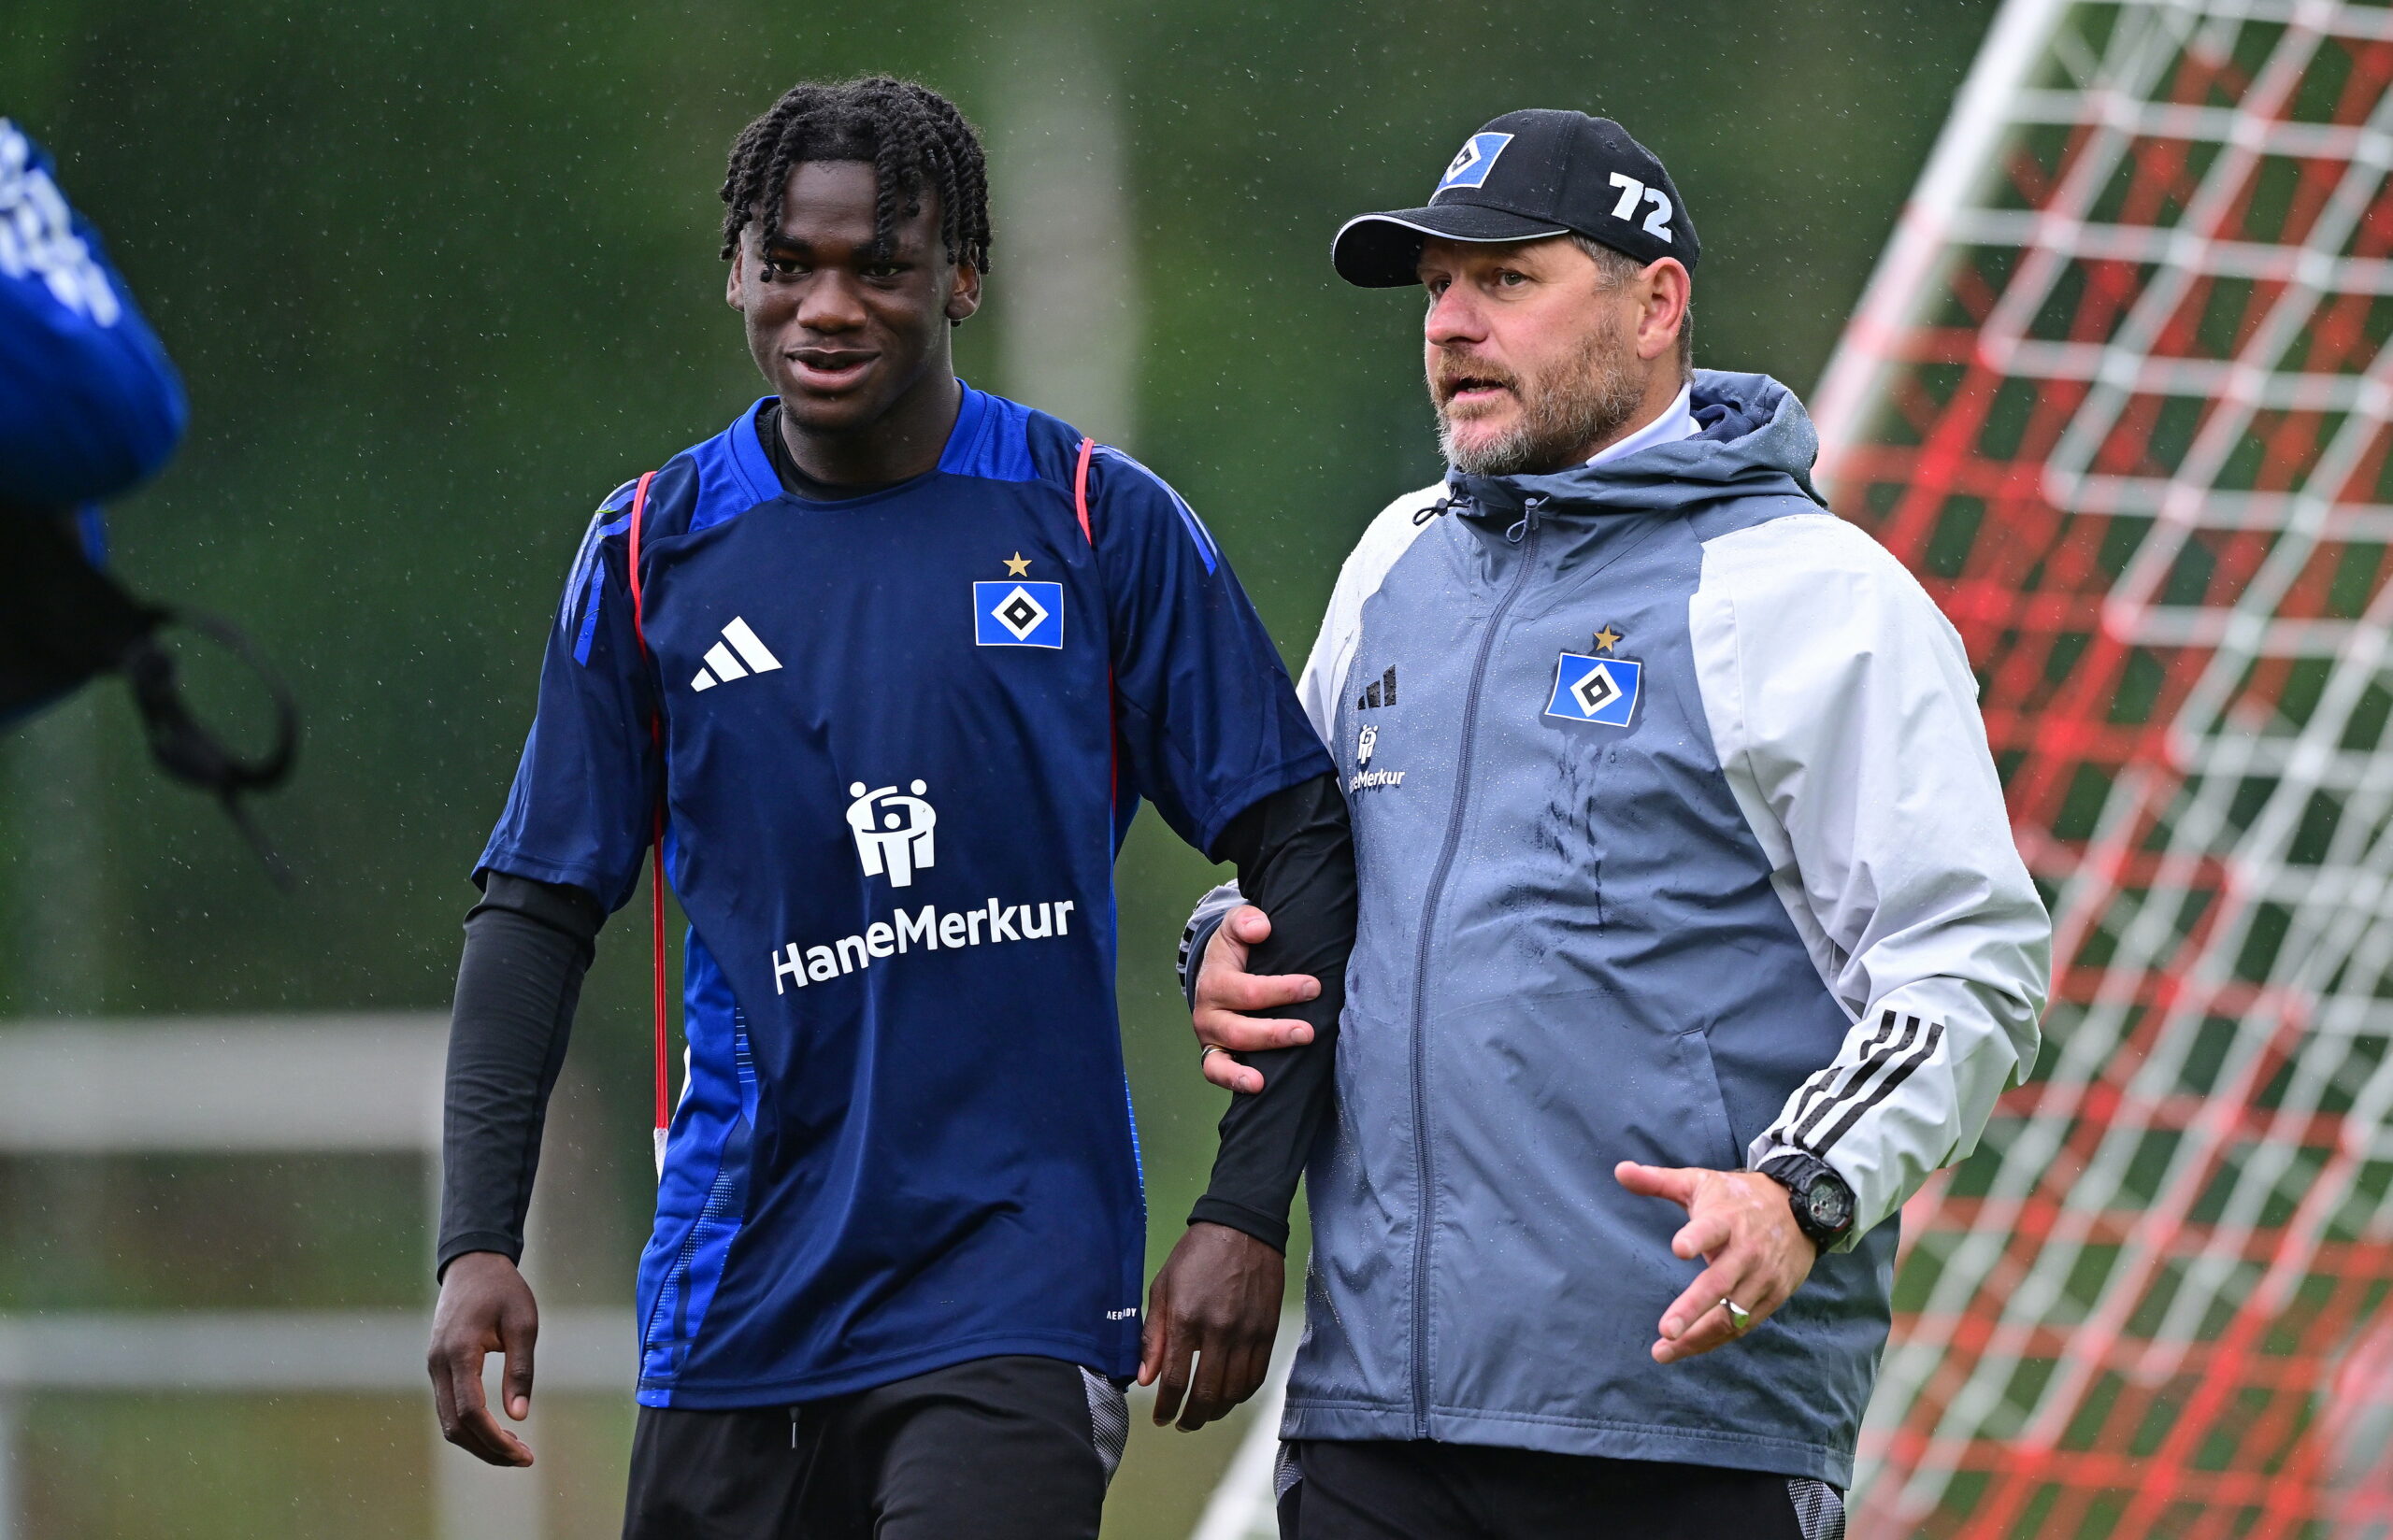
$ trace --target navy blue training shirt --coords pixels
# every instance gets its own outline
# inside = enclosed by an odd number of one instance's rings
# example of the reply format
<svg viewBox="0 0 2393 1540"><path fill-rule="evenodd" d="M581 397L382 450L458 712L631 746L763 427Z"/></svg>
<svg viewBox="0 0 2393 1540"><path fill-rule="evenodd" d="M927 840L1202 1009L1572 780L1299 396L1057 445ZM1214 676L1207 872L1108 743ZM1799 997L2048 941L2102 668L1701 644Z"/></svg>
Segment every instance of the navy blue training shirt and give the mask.
<svg viewBox="0 0 2393 1540"><path fill-rule="evenodd" d="M635 635L626 574L629 486L609 497L583 540L546 653L537 720L481 869L582 887L614 908L634 890L660 783L669 806L666 869L691 921L684 986L688 1065L638 1285L641 1405L721 1409L846 1393L982 1356L1036 1353L1122 1376L1137 1367L1145 1210L1115 1010L1112 861L1140 795L1200 850L1250 804L1331 769L1263 628L1203 524L1167 484L1118 450L1095 452L1084 537L1071 491L1080 434L1053 419L967 386L949 443L932 473L855 498L818 504L784 492L756 436L753 409L656 474L642 527L646 662ZM651 711L662 711L664 763L650 746Z"/></svg>

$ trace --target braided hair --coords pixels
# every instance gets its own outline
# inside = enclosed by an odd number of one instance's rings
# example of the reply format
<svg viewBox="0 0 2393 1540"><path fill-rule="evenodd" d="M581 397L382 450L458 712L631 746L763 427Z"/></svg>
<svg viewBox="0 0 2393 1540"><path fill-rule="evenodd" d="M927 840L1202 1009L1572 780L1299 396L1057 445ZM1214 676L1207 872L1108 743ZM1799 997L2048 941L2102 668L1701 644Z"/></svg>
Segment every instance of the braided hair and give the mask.
<svg viewBox="0 0 2393 1540"><path fill-rule="evenodd" d="M878 185L873 249L885 255L899 223L919 214L925 187L936 194L947 259L988 272L991 238L984 154L977 132L952 102L921 84L882 76L833 83L801 82L742 130L733 145L721 194L726 206L722 231L722 256L728 261L751 221L767 232L778 230L787 181L794 166L810 161L856 160L873 164Z"/></svg>

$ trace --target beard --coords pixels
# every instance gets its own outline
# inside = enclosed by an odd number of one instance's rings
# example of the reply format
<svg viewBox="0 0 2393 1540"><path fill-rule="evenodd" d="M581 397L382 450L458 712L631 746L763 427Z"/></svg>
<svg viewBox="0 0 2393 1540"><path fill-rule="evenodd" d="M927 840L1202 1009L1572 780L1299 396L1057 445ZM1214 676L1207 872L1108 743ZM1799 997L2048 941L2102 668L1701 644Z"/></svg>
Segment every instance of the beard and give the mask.
<svg viewBox="0 0 2393 1540"><path fill-rule="evenodd" d="M1646 383L1624 325L1591 332L1576 354L1542 375L1524 378L1491 364L1449 356L1441 357L1431 381L1440 447L1449 464L1468 475L1498 476L1545 473L1562 469L1584 457L1590 447L1612 436L1633 418L1643 400ZM1450 383L1466 379L1493 382L1510 388L1522 407L1514 422L1501 433L1466 437L1473 420L1454 418L1443 398Z"/></svg>

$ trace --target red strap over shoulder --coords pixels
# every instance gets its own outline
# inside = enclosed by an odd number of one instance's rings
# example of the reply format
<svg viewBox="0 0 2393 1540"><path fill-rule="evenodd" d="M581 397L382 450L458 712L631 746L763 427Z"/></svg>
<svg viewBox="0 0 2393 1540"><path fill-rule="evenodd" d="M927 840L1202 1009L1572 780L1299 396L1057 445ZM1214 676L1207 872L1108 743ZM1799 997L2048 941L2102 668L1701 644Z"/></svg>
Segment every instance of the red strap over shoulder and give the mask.
<svg viewBox="0 0 2393 1540"><path fill-rule="evenodd" d="M1085 539L1094 547L1094 540L1087 494L1087 481L1096 442L1093 437L1084 437L1079 447L1073 487L1075 510Z"/></svg>
<svg viewBox="0 0 2393 1540"><path fill-rule="evenodd" d="M644 630L643 583L640 558L646 496L655 473L650 472L638 477L629 516L627 546L628 585L633 606L636 636L643 657L647 655Z"/></svg>
<svg viewBox="0 0 2393 1540"><path fill-rule="evenodd" d="M1073 483L1075 511L1085 539L1094 550L1094 536L1087 493L1087 482L1096 442L1093 437L1083 437L1079 447ZM1113 803L1118 808L1120 797L1118 712L1112 702L1112 673L1109 666L1108 695L1110 712L1114 713L1114 725L1110 732L1110 762L1109 777Z"/></svg>
<svg viewBox="0 0 2393 1540"><path fill-rule="evenodd" d="M669 1076L669 1036L665 927L665 891L666 882L662 848L666 806L661 793L652 817L651 931L652 973L654 1101L652 1140L658 1174L661 1179L670 1118ZM643 660L649 656L644 629L644 589L640 561L646 498L655 472L638 478L629 516L627 536L627 574L637 641ZM652 710L650 725L652 744L662 747L661 717Z"/></svg>

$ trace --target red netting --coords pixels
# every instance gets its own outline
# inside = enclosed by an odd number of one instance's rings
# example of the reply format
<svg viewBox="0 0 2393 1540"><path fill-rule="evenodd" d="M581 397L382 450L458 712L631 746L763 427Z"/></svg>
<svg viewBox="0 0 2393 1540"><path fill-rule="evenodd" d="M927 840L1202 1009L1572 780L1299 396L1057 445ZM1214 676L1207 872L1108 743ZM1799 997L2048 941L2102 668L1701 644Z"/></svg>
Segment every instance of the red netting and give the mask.
<svg viewBox="0 0 2393 1540"><path fill-rule="evenodd" d="M2231 0L2071 5L2013 0L2043 15L2027 73L2008 83L1984 182L1907 214L1913 262L1889 260L1838 361L1861 406L1823 425L1836 504L1913 565L1967 639L2022 848L2055 906L2056 1001L2037 1077L2003 1101L1980 1153L1910 1206L1896 1331L1867 1434L1856 1533L1872 1536L2393 1535L2393 14L2382 5Z"/></svg>

